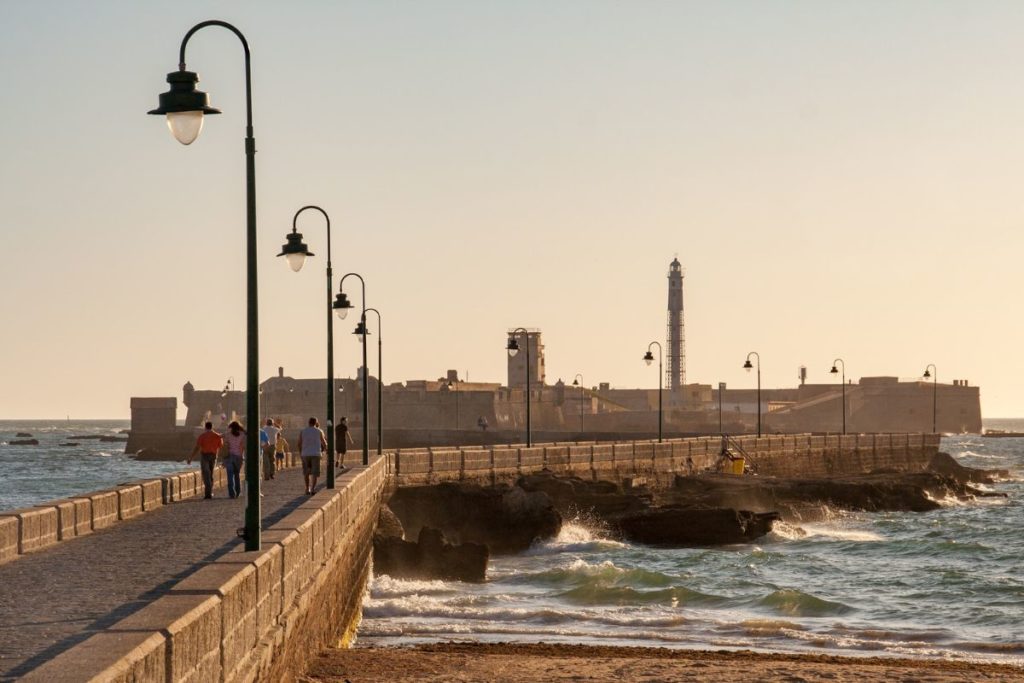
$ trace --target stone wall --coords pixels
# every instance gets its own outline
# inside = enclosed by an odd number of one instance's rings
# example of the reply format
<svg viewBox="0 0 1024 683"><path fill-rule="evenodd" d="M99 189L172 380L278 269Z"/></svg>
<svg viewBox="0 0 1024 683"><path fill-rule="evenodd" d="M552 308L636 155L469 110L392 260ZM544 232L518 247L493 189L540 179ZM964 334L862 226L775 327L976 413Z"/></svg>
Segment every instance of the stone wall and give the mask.
<svg viewBox="0 0 1024 683"><path fill-rule="evenodd" d="M394 453L397 485L412 485L458 480L490 482L511 481L520 475L545 469L586 479L633 480L639 478L669 481L676 474L689 474L717 468L722 450L722 440L718 437L698 437L650 441L542 443L529 448L513 446L401 449ZM729 437L729 447L734 454L745 456L748 465L759 474L807 478L864 473L881 470L921 471L938 451L939 434L869 434L838 436L800 435Z"/></svg>
<svg viewBox="0 0 1024 683"><path fill-rule="evenodd" d="M336 490L316 496L264 531L262 550L254 552L238 550L225 554L176 584L170 591L124 619L66 651L25 676L23 680L52 682L88 680L141 683L162 683L222 681L292 681L305 670L311 654L350 639L357 625L360 603L370 566L371 537L389 470L389 459L385 457L339 476Z"/></svg>

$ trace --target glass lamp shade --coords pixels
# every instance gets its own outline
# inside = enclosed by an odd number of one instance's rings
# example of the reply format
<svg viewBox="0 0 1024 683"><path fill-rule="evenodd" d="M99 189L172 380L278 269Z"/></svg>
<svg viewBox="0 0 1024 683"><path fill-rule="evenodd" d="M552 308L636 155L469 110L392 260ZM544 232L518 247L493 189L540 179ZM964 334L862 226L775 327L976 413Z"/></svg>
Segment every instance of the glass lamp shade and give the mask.
<svg viewBox="0 0 1024 683"><path fill-rule="evenodd" d="M196 140L202 130L204 119L204 115L202 111L184 111L182 112L168 112L166 116L168 126L172 134L177 141L184 145L189 145Z"/></svg>
<svg viewBox="0 0 1024 683"><path fill-rule="evenodd" d="M306 253L290 253L285 255L286 261L293 272L299 272L303 267L306 257Z"/></svg>
<svg viewBox="0 0 1024 683"><path fill-rule="evenodd" d="M347 316L348 308L335 308L337 315L340 320L344 320Z"/></svg>
<svg viewBox="0 0 1024 683"><path fill-rule="evenodd" d="M518 347L509 347L507 350L510 358L514 357L518 354L519 350Z"/></svg>
<svg viewBox="0 0 1024 683"><path fill-rule="evenodd" d="M653 363L653 359L649 358L645 358L644 360L646 365L649 366Z"/></svg>

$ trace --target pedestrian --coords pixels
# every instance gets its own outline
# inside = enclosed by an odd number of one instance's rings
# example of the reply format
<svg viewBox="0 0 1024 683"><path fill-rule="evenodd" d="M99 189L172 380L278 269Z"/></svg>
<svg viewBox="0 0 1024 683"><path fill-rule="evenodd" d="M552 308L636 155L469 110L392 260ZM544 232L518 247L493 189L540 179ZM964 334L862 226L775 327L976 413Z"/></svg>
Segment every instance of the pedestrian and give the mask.
<svg viewBox="0 0 1024 683"><path fill-rule="evenodd" d="M300 452L307 495L313 495L317 480L320 475L320 466L321 454L327 450L326 438L323 432L318 426L318 420L314 417L310 417L308 422L309 426L300 432L298 445Z"/></svg>
<svg viewBox="0 0 1024 683"><path fill-rule="evenodd" d="M224 445L224 441L220 434L213 430L213 423L208 420L205 424L205 431L198 436L194 449L186 461L190 465L197 453L201 455L201 472L204 489L204 499L212 499L213 473L216 462L217 454Z"/></svg>
<svg viewBox="0 0 1024 683"><path fill-rule="evenodd" d="M276 470L275 454L276 454L278 434L280 430L276 427L272 418L267 418L265 427L261 430L266 438L266 444L263 451L263 460L264 470L263 474L264 480L269 480L274 479Z"/></svg>
<svg viewBox="0 0 1024 683"><path fill-rule="evenodd" d="M275 421L275 426L278 430L275 453L275 457L277 469L283 469L285 459L285 455L288 451L289 445L284 436L282 421L279 419Z"/></svg>
<svg viewBox="0 0 1024 683"><path fill-rule="evenodd" d="M335 446L337 454L336 459L336 467L343 468L345 456L348 444L353 443L347 422L347 417L342 416L336 428L335 441Z"/></svg>
<svg viewBox="0 0 1024 683"><path fill-rule="evenodd" d="M233 499L239 497L241 490L240 473L245 455L246 439L246 432L237 421L232 420L228 427L229 431L223 436L227 447L227 453L224 459L224 464L227 474L227 485L229 497Z"/></svg>
<svg viewBox="0 0 1024 683"><path fill-rule="evenodd" d="M486 417L481 415L478 419L477 424L480 429L485 432L487 431L489 425Z"/></svg>

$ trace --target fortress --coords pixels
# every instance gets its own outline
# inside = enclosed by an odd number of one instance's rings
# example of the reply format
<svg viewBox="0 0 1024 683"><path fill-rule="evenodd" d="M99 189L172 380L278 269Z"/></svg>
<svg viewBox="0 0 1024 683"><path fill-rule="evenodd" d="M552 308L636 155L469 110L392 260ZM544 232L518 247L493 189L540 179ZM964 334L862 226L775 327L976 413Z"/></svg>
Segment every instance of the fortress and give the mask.
<svg viewBox="0 0 1024 683"><path fill-rule="evenodd" d="M381 393L386 448L478 443L516 443L522 438L526 420L526 372L530 372L532 423L537 438L556 440L604 440L648 437L657 432L658 389L613 389L607 382L584 388L561 380L548 384L541 330L528 330L529 353L509 356L507 382L468 382L449 369L441 378L380 384L379 378L368 376L370 444L376 444L377 396ZM848 433L883 432L931 432L934 407L938 432L981 432L980 390L961 379L948 384L901 380L896 377L865 377L846 386L846 421ZM754 432L759 407L756 388L715 388L710 384L686 383L683 284L684 273L677 258L669 266L668 287L664 421L666 434L681 435ZM227 386L223 390L199 389L186 382L181 396L187 411L184 426L177 426L177 398L131 398L132 426L128 452L146 448L175 453L190 448L195 430L208 419L218 426L245 413L245 392ZM805 384L794 388L761 389L760 409L766 433L839 433L843 419L841 384ZM260 384L261 414L281 419L287 431L300 428L311 415L326 423L324 378L292 378L280 367L277 374ZM357 379L335 379L337 417L346 416L357 444L362 433L361 382Z"/></svg>

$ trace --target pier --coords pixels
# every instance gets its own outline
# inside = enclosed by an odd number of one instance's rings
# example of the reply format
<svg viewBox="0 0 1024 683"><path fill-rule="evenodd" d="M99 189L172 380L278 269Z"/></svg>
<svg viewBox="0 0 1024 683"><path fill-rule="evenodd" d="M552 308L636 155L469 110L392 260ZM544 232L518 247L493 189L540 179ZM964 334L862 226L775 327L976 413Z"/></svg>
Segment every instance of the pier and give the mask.
<svg viewBox="0 0 1024 683"><path fill-rule="evenodd" d="M0 515L0 679L36 681L184 681L289 680L302 673L310 658L325 647L349 641L357 625L363 589L370 573L371 541L380 503L392 487L457 480L490 483L544 470L594 479L653 480L715 467L722 449L718 436L653 442L557 443L520 447L410 449L387 452L338 476L337 488L302 496L301 476L292 463L271 482L262 482L263 548L245 553L235 532L242 522L244 502L223 497L223 471L218 468L219 499L202 500L198 471L192 470ZM731 442L761 474L820 476L862 473L880 469L922 471L939 449L936 434L863 434L844 436L795 435L735 438Z"/></svg>

